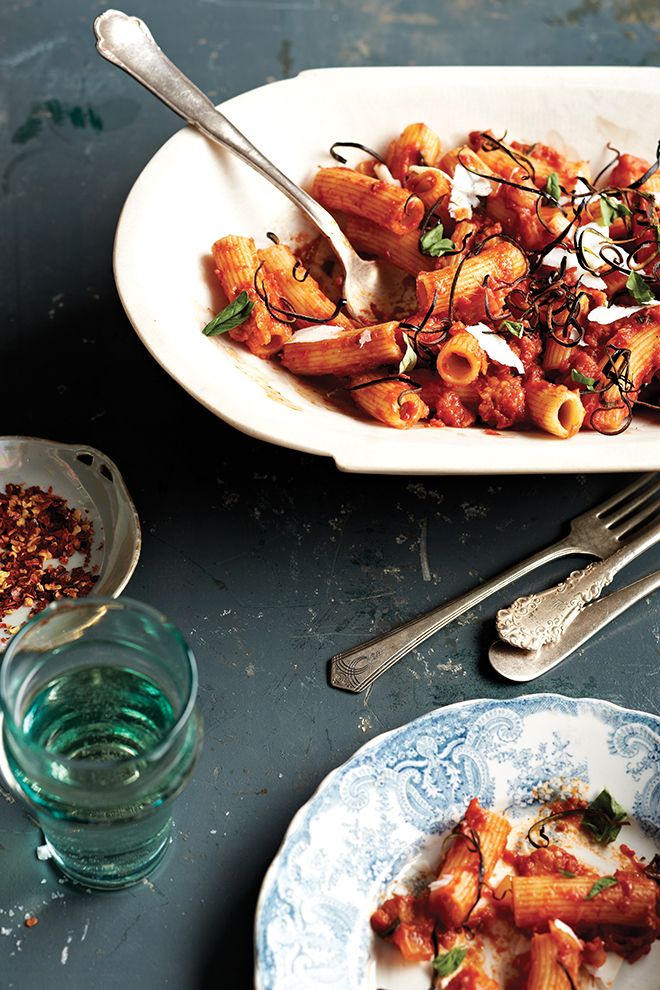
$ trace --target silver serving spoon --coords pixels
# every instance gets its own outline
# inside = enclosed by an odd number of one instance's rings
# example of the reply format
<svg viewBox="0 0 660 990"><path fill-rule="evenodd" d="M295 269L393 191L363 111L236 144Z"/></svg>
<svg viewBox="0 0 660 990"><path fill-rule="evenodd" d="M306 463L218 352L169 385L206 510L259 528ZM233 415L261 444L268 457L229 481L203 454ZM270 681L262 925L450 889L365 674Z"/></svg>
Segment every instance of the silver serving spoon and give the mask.
<svg viewBox="0 0 660 990"><path fill-rule="evenodd" d="M101 55L124 70L205 135L233 152L267 179L301 209L334 249L345 270L343 295L351 315L360 323L372 323L374 319L373 304L384 298L387 292L387 285L377 263L362 260L356 253L334 218L307 193L290 180L257 149L166 56L156 43L146 24L138 18L111 9L98 16L94 22L98 50Z"/></svg>
<svg viewBox="0 0 660 990"><path fill-rule="evenodd" d="M586 606L559 640L532 650L520 649L498 639L489 649L489 659L492 667L507 679L518 682L528 682L551 670L569 656L605 626L642 598L649 596L660 588L660 571L656 571L645 577Z"/></svg>

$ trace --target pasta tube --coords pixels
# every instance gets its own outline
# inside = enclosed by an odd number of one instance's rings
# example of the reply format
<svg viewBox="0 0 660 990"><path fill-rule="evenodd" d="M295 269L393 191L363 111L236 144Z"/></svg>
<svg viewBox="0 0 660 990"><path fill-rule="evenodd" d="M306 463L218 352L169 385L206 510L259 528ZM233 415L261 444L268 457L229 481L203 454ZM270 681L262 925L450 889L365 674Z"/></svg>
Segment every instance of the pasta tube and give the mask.
<svg viewBox="0 0 660 990"><path fill-rule="evenodd" d="M255 275L259 266L259 260L253 239L231 235L219 239L213 244L212 254L216 267L216 274L228 299L232 300L244 290L254 305L247 321L228 332L233 339L245 342L250 350L258 356L265 358L277 353L291 336L291 329L288 324L274 319L255 289ZM259 278L266 294L276 295L275 284L270 275L264 274Z"/></svg>
<svg viewBox="0 0 660 990"><path fill-rule="evenodd" d="M363 217L398 234L416 229L424 216L424 205L418 198L405 189L361 174L350 168L321 168L316 174L311 193L323 206Z"/></svg>
<svg viewBox="0 0 660 990"><path fill-rule="evenodd" d="M549 924L549 932L544 934L535 934L532 939L530 957L530 966L526 990L566 990L569 985L567 974L575 987L579 986L578 975L582 952L582 943L567 927L552 921Z"/></svg>
<svg viewBox="0 0 660 990"><path fill-rule="evenodd" d="M439 375L448 385L467 385L473 382L487 370L487 357L474 336L466 332L462 331L452 337L440 347L437 357L436 364Z"/></svg>
<svg viewBox="0 0 660 990"><path fill-rule="evenodd" d="M562 439L573 437L579 430L585 417L585 410L578 393L562 385L555 385L544 380L527 383L525 388L526 406L528 415L533 422L547 432Z"/></svg>
<svg viewBox="0 0 660 990"><path fill-rule="evenodd" d="M486 291L484 281L488 275L489 302L492 308L493 296L498 303L501 296L510 290L510 284L525 274L527 263L524 253L509 241L497 241L486 247L478 254L466 259L458 272L457 268L447 268L420 274L417 280L417 296L420 310L426 313L434 299L433 316L445 317L449 315L450 299L453 287L454 316L466 322L475 322L488 318L485 302Z"/></svg>
<svg viewBox="0 0 660 990"><path fill-rule="evenodd" d="M446 928L456 928L464 923L479 899L483 881L487 881L504 850L511 826L503 816L481 808L477 799L473 798L456 830L451 835L451 845L443 862L437 878L430 886L429 907Z"/></svg>
<svg viewBox="0 0 660 990"><path fill-rule="evenodd" d="M437 134L424 123L415 123L407 126L398 138L394 139L390 144L385 159L387 164L393 176L402 182L411 166L423 164L434 165L441 153L441 141Z"/></svg>
<svg viewBox="0 0 660 990"><path fill-rule="evenodd" d="M293 274L297 261L292 251L285 244L278 244L258 252L260 259L263 263L265 271L271 275L277 285L280 297L286 299L296 313L310 315L312 324L321 318L331 324L349 329L354 328L355 324L342 313L330 318L335 311L335 305L321 290L317 282L309 273L300 278ZM307 326L311 322L301 319L295 322L300 326Z"/></svg>
<svg viewBox="0 0 660 990"><path fill-rule="evenodd" d="M381 381L377 379L389 377L384 370L382 376L372 373L352 379L350 383L351 395L356 404L372 417L392 427L399 429L408 429L429 415L429 409L416 392L414 383L392 379Z"/></svg>
<svg viewBox="0 0 660 990"><path fill-rule="evenodd" d="M367 220L348 214L338 214L337 218L340 226L355 249L359 252L387 260L393 265L414 276L418 275L421 270L433 270L435 259L421 253L419 249L419 231L415 230L401 235L394 234L389 230Z"/></svg>
<svg viewBox="0 0 660 990"><path fill-rule="evenodd" d="M399 364L404 353L397 342L395 332L398 326L395 321L370 327L343 332L338 335L310 341L292 339L283 347L282 365L295 374L304 376L351 375L387 364Z"/></svg>
<svg viewBox="0 0 660 990"><path fill-rule="evenodd" d="M627 927L652 927L655 923L656 887L654 881L638 873L617 872L614 883L594 892L596 883L600 878L593 876L566 878L559 876L534 876L514 877L512 881L513 907L516 926L537 931L546 929L550 920L559 919L578 932L603 924Z"/></svg>

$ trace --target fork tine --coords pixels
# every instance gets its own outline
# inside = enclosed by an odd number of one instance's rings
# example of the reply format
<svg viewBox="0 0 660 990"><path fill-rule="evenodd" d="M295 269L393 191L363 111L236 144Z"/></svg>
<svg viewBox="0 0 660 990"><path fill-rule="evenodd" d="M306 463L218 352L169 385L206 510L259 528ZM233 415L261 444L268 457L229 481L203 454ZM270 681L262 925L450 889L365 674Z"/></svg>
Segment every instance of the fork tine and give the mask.
<svg viewBox="0 0 660 990"><path fill-rule="evenodd" d="M632 513L660 491L660 479L653 485L644 491L635 498L617 507L612 513L608 513L606 518L602 520L608 528L613 529L617 523Z"/></svg>
<svg viewBox="0 0 660 990"><path fill-rule="evenodd" d="M637 527L643 522L651 517L660 511L660 497L649 504L646 504L642 510L631 517L626 519L622 524L611 528L611 530L618 540Z"/></svg>
<svg viewBox="0 0 660 990"><path fill-rule="evenodd" d="M588 512L589 515L595 515L599 517L613 508L614 508L648 484L657 477L657 473L649 473L642 476L629 486L617 492L608 499Z"/></svg>

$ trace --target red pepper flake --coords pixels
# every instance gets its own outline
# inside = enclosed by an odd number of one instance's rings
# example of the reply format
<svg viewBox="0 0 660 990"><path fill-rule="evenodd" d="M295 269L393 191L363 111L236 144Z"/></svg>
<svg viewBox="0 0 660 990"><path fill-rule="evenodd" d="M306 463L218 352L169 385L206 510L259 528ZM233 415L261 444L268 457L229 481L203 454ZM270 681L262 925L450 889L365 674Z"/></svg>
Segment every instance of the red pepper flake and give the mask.
<svg viewBox="0 0 660 990"><path fill-rule="evenodd" d="M25 488L19 484L7 484L4 493L0 492L0 620L22 607L28 607L32 616L57 599L82 597L90 593L98 577L89 570L94 532L92 521L79 510L69 507L65 499L54 494L52 488L45 491L36 486ZM65 566L76 552L83 556L83 565L69 569ZM18 628L1 620L0 629L12 635Z"/></svg>
<svg viewBox="0 0 660 990"><path fill-rule="evenodd" d="M38 917L30 915L25 918L24 922L24 926L28 928L32 928L38 924Z"/></svg>

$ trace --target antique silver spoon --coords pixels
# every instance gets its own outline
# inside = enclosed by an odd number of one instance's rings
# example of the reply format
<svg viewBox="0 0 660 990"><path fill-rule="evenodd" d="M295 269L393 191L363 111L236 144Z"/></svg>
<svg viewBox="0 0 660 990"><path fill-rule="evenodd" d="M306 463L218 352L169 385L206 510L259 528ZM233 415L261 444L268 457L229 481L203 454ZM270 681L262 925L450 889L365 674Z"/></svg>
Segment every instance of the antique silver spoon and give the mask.
<svg viewBox="0 0 660 990"><path fill-rule="evenodd" d="M300 208L331 245L343 266L345 273L343 292L347 307L353 317L361 323L374 323L373 305L387 296L387 283L379 266L374 262L365 261L358 256L332 215L287 177L256 148L168 58L156 43L146 24L138 18L111 9L98 16L94 22L98 51L104 58L120 67L211 140L229 149L273 184Z"/></svg>

